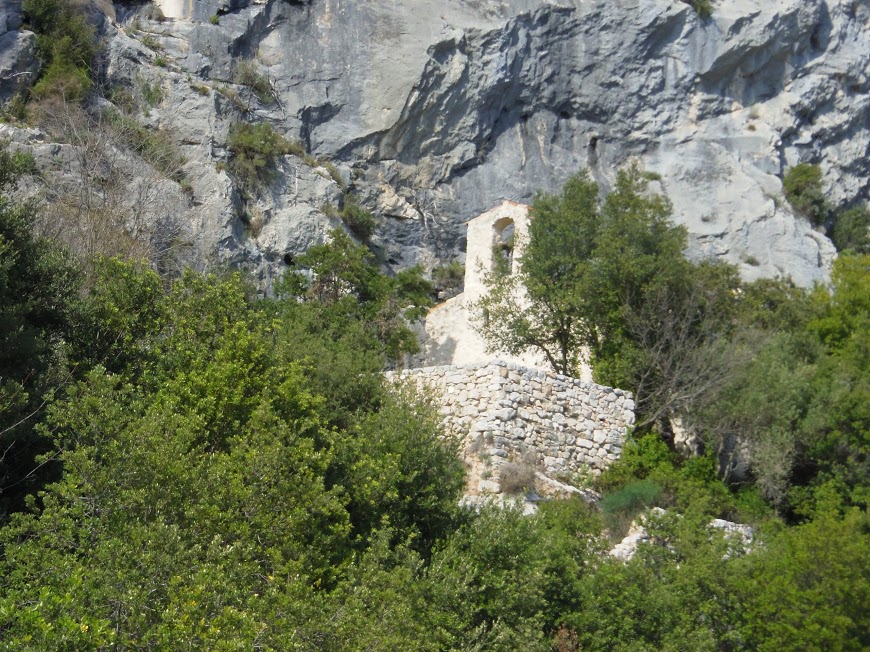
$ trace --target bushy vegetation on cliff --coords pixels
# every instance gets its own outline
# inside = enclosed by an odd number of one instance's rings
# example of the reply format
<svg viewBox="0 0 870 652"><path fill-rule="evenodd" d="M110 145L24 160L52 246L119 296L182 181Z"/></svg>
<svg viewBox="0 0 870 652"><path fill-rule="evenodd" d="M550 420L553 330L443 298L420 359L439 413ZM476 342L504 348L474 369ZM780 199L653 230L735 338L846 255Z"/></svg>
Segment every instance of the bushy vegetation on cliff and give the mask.
<svg viewBox="0 0 870 652"><path fill-rule="evenodd" d="M432 289L415 269L392 279L381 274L365 249L340 233L296 262L317 273L289 275L276 300L258 300L238 274L161 278L144 264L101 257L84 266L32 231L35 208L3 199L0 203L0 498L0 650L558 650L861 650L870 645L870 549L866 509L867 257L844 258L837 266L833 288L808 295L780 284L754 288L739 313L777 334L754 359L752 394L737 382L733 410L763 439L788 431L800 444L788 488L788 509L765 500L753 482L736 488L721 482L712 454L682 461L652 429L628 446L622 460L600 479L609 520L651 503L674 508L648 525L653 538L627 564L605 556L604 515L579 500L547 502L533 518L509 509L466 510L457 506L464 482L461 466L426 397L385 388L381 372L386 361L414 348L407 320L424 310ZM750 552L706 526L716 516L746 519L759 528ZM0 158L2 192L27 168L27 161L4 153Z"/></svg>
<svg viewBox="0 0 870 652"><path fill-rule="evenodd" d="M688 431L716 454L726 480L740 460L749 462L755 486L785 513L800 513L810 489L834 480L848 503L865 504L863 482L868 472L870 417L870 256L847 251L835 262L831 288L800 289L783 280L741 281L735 266L720 262L693 262L685 259L686 231L670 222L670 206L664 198L649 192L644 176L637 168L620 172L613 190L599 202L598 186L584 174L572 178L559 195L540 194L534 202L528 238L516 277L493 271L486 280L491 293L479 303L481 329L494 351L541 351L560 374L579 375L579 364L588 362L598 383L632 390L638 405L637 433Z"/></svg>

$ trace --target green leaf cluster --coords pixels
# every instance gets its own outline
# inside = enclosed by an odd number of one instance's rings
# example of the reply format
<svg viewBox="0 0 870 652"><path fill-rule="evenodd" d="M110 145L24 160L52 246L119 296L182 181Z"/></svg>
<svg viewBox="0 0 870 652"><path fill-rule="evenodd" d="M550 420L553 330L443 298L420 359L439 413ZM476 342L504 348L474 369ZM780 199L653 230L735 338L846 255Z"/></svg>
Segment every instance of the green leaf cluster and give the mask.
<svg viewBox="0 0 870 652"><path fill-rule="evenodd" d="M0 520L6 511L21 509L24 496L37 489L43 476L33 473L38 466L34 458L47 450L48 442L34 429L49 394L67 381L67 372L64 357L63 340L70 336L75 319L75 311L69 300L79 291L79 276L65 252L33 234L34 206L28 203L15 203L5 194L13 189L22 175L33 171L33 160L23 154L10 152L4 145L0 150Z"/></svg>
<svg viewBox="0 0 870 652"><path fill-rule="evenodd" d="M866 207L856 206L838 214L834 222L832 239L838 251L865 254L870 253L870 210Z"/></svg>
<svg viewBox="0 0 870 652"><path fill-rule="evenodd" d="M34 435L41 444L30 452L51 474L23 465L24 472L40 478L0 520L0 651L177 649L357 651L370 650L862 650L870 646L870 523L867 516L868 257L841 256L830 288L804 292L779 281L745 285L722 313L776 335L762 338L747 372L714 396L705 428L731 424L786 449L769 433L790 432L789 520L781 520L760 498L763 482L736 492L719 478L716 452L682 461L656 432L635 435L618 463L601 476L602 509L578 499L542 502L534 516L506 507L459 508L464 473L455 446L442 432L435 406L414 388L384 385L384 358L409 350L408 321L426 309L432 289L417 269L389 278L379 272L369 252L341 231L296 260L307 273L288 272L278 299L260 300L239 274L203 275L191 271L170 283L144 265L101 258L80 274L57 246L32 235L32 207L0 200L0 423L6 454ZM653 270L660 240L680 242L667 226L636 220L637 205L658 215L657 200L629 193L595 209L640 239L621 251L639 260L622 268L602 254L601 268L651 301L644 287L664 279ZM627 521L654 503L669 512L644 516L649 539L628 563L609 558L605 523L615 514ZM601 288L592 305L604 306L601 325L616 337L642 334L618 307L629 295ZM750 546L708 525L716 516L750 520L757 528ZM28 166L28 161L0 150L0 182L6 189ZM592 289L601 278L565 256L552 272L587 279ZM718 305L712 281L703 283L686 306ZM597 240L619 246L615 232L589 227ZM741 410L715 413L729 402ZM697 271L720 279L718 269Z"/></svg>
<svg viewBox="0 0 870 652"><path fill-rule="evenodd" d="M479 327L493 349L518 354L531 349L543 353L557 372L577 376L580 362L590 362L596 381L631 390L635 396L638 433L656 432L672 442L678 430L693 436L708 453L712 470L730 482L749 482L768 501L793 519L811 507L813 488L834 479L847 503L865 505L868 442L867 386L870 358L865 344L868 270L866 255L843 255L835 262L831 290L820 286L809 292L779 279L742 283L734 266L708 262L695 263L684 259L685 231L671 223L668 202L647 191L645 177L636 168L620 172L612 190L599 202L597 185L584 174L570 179L559 195L537 195L518 275L494 272L487 277L489 295L478 303ZM821 181L816 169L803 167L798 172ZM669 478L650 478L669 492Z"/></svg>
<svg viewBox="0 0 870 652"><path fill-rule="evenodd" d="M328 243L314 246L296 260L297 266L308 269L310 277L299 273L289 272L278 289L279 294L300 298L315 306L321 328L330 332L340 333L349 322L362 325L381 344L383 354L390 360L397 360L407 353L415 353L418 349L417 338L408 323L421 318L432 304L433 285L423 277L421 268L408 268L389 278L380 271L370 251L364 246L355 244L347 233L337 229L330 232Z"/></svg>
<svg viewBox="0 0 870 652"><path fill-rule="evenodd" d="M822 172L820 166L807 163L800 163L787 171L783 177L783 188L786 198L795 210L809 219L814 224L822 224L827 219L830 209L823 192L822 183Z"/></svg>
<svg viewBox="0 0 870 652"><path fill-rule="evenodd" d="M72 102L80 101L89 93L93 85L91 74L93 62L99 49L94 28L87 22L82 12L76 9L72 3L61 0L24 0L22 6L28 26L37 34L37 50L44 67L40 78L33 88L33 94L40 99L54 98Z"/></svg>
<svg viewBox="0 0 870 652"><path fill-rule="evenodd" d="M273 129L269 123L261 122L256 124L246 123L236 123L230 126L227 141L227 148L232 154L230 161L230 170L247 192L252 192L269 184L275 177L275 165L279 157L292 152L292 144Z"/></svg>

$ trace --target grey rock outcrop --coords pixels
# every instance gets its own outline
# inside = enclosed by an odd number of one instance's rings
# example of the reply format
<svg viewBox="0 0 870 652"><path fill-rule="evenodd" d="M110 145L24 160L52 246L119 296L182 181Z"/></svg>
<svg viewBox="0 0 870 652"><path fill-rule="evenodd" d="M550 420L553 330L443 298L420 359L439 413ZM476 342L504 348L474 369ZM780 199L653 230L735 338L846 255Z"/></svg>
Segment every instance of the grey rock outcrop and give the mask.
<svg viewBox="0 0 870 652"><path fill-rule="evenodd" d="M626 562L633 558L641 544L653 543L666 546L670 544L665 540L654 540L646 528L650 520L662 519L668 513L663 509L654 506L649 512L640 516L632 522L624 538L613 547L608 553L613 558ZM720 533L728 544L728 549L724 554L725 559L746 554L752 551L755 534L754 528L748 525L716 518L708 524L708 529Z"/></svg>
<svg viewBox="0 0 870 652"><path fill-rule="evenodd" d="M804 286L827 278L835 251L827 238L790 209L782 197L781 175L802 160L822 165L827 194L838 206L867 201L870 190L870 3L866 0L738 0L716 3L712 19L702 21L687 4L674 0L507 0L503 2L419 0L414 2L325 0L159 1L165 21L139 16L139 33L108 26L106 81L137 92L143 83L157 84L163 93L148 117L152 125L172 129L183 144L193 185L200 263L229 262L257 270L265 286L281 268L283 255L320 241L335 221L321 212L323 203L341 201L340 184L293 156L283 160L277 182L254 203L258 228L245 228L252 218L221 170L228 124L238 120L264 120L319 158L331 161L381 223L373 243L393 268L463 258L464 222L506 199L528 203L537 189L556 191L579 168L587 168L606 190L619 168L633 161L661 177L653 186L672 200L675 220L688 226L691 256L717 256L738 264L746 277L788 275ZM265 104L239 82L239 62L245 60L269 83L274 102ZM117 6L117 23L129 26L133 16Z"/></svg>
<svg viewBox="0 0 870 652"><path fill-rule="evenodd" d="M20 89L28 87L34 80L40 68L36 55L36 41L34 33L21 29L22 23L21 2L17 0L8 0L0 5L0 104L14 96Z"/></svg>
<svg viewBox="0 0 870 652"><path fill-rule="evenodd" d="M24 31L8 31L0 36L0 102L6 101L23 89L28 87L36 77L40 68L36 55L36 41L35 36L32 32Z"/></svg>

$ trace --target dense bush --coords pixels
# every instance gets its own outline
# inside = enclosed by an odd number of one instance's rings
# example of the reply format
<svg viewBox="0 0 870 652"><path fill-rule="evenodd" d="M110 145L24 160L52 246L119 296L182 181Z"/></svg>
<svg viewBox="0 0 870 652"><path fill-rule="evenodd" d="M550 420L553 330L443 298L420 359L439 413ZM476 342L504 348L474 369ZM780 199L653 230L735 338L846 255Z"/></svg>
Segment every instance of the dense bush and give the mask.
<svg viewBox="0 0 870 652"><path fill-rule="evenodd" d="M98 45L95 31L73 4L62 0L24 0L22 6L28 26L37 34L37 50L44 67L42 75L32 90L39 99L60 98L70 102L83 99L92 88L92 66L98 50Z"/></svg>
<svg viewBox="0 0 870 652"><path fill-rule="evenodd" d="M31 204L15 204L8 197L22 175L33 171L33 159L25 155L8 151L4 144L0 149L0 524L8 510L21 510L27 494L35 494L53 467L38 463L37 456L50 448L50 438L38 429L47 399L69 380L69 372L65 364L66 343L70 338L76 314L74 300L79 290L79 273L63 249L34 234L35 206Z"/></svg>
<svg viewBox="0 0 870 652"><path fill-rule="evenodd" d="M232 154L230 162L230 170L246 191L253 192L269 184L274 178L276 173L274 167L279 157L291 153L293 148L290 142L265 122L255 124L237 123L231 126L228 134L227 147Z"/></svg>
<svg viewBox="0 0 870 652"><path fill-rule="evenodd" d="M416 336L409 326L409 322L421 318L432 304L432 285L424 279L420 268L404 270L390 278L380 272L370 251L364 246L355 244L345 232L337 229L331 232L329 243L312 247L296 261L298 266L309 269L313 275L309 281L303 274L287 273L277 290L283 296L294 297L316 307L321 329L327 333L340 333L345 329L363 328L381 343L383 355L393 361L400 360L406 353L415 353L419 346Z"/></svg>
<svg viewBox="0 0 870 652"><path fill-rule="evenodd" d="M377 222L371 213L357 203L353 195L347 194L345 198L343 207L339 210L334 204L328 202L321 205L321 212L328 217L339 218L356 237L363 242L368 242L377 228Z"/></svg>
<svg viewBox="0 0 870 652"><path fill-rule="evenodd" d="M372 214L364 208L358 204L351 198L346 198L344 206L340 212L340 216L343 222L347 225L348 229L362 241L367 242L373 235L377 227L377 223Z"/></svg>
<svg viewBox="0 0 870 652"><path fill-rule="evenodd" d="M602 499L602 508L606 515L622 512L636 512L653 507L662 490L660 486L648 479L632 481L618 490L607 494Z"/></svg>
<svg viewBox="0 0 870 652"><path fill-rule="evenodd" d="M739 491L718 479L715 453L682 460L652 428L631 438L618 461L596 481L605 494L600 511L579 499L542 501L535 516L491 505L460 509L463 476L454 445L441 432L439 415L424 395L383 383L384 360L414 349L408 322L426 310L433 289L416 268L387 278L366 250L341 230L296 260L309 274L288 273L276 299L259 300L241 275L207 276L190 271L171 283L143 265L112 259L93 260L83 280L58 247L32 233L33 207L0 199L0 463L4 514L0 518L0 651L33 652L48 650L168 649L359 651L367 650L694 651L864 650L870 646L870 522L867 515L870 258L858 254L839 257L830 287L807 292L773 281L743 286L731 319L756 323L762 337L751 366L721 393L719 418L704 422L709 433L720 423L750 435L747 442L790 450L783 520L759 496L767 485L759 467ZM628 563L608 557L602 522L616 513L628 517L654 503L669 509L644 521L650 536ZM715 515L750 520L756 527L751 546L708 526ZM0 151L0 188L8 189L33 163Z"/></svg>
<svg viewBox="0 0 870 652"><path fill-rule="evenodd" d="M822 172L820 166L806 163L801 163L789 169L783 177L783 186L785 197L796 211L805 216L814 224L822 224L827 219L829 208L824 196L822 185Z"/></svg>
<svg viewBox="0 0 870 652"><path fill-rule="evenodd" d="M870 210L865 207L858 206L842 212L835 218L832 240L839 251L866 254L870 253Z"/></svg>

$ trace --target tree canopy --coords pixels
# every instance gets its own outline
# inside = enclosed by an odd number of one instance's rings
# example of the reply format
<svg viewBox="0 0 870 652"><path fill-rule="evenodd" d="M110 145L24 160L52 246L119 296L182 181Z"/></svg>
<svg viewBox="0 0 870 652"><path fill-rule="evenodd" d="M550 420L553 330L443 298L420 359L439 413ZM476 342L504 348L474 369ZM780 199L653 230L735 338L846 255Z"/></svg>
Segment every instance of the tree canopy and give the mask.
<svg viewBox="0 0 870 652"><path fill-rule="evenodd" d="M655 266L674 263L663 252L682 249L682 233L662 221L667 205L640 193L641 180L627 172L621 197L599 207L587 181L580 179L574 204L616 223L609 235L588 223L598 247L617 246L620 228L651 241L612 257L579 240L604 268L601 272L563 251L546 273L554 279L579 278L600 293L581 303L601 310L588 325L644 355L636 367L613 364L623 351L600 344L594 354L613 369L652 369L650 397L672 370L650 351L744 343L730 334L746 321L765 334L740 372L714 388L695 416L712 440L737 430L765 457L742 486L721 481L715 451L684 460L651 428L627 441L622 457L592 484L603 495L599 507L579 499L543 501L532 517L508 505L460 506L464 477L455 444L443 431L431 398L411 389L384 384L384 364L414 347L407 320L425 310L431 289L418 269L386 278L366 251L339 233L298 260L305 273L289 272L278 299L258 299L241 274L161 276L141 262L99 257L82 269L55 243L33 233L31 204L0 203L0 430L4 438L4 482L21 472L28 481L2 486L5 500L0 518L0 651L135 650L555 650L863 650L869 646L870 526L867 515L868 256L843 256L836 264L832 288L807 292L773 280L740 286L734 293L729 267L693 265L691 282ZM655 505L669 510L645 521L650 537L627 563L606 555L628 526ZM748 546L709 527L711 518L729 518L755 526L754 542ZM27 168L23 159L0 155L0 182L10 183ZM649 315L652 324L688 324L660 342L637 315ZM635 289L642 299L607 286L608 277ZM681 315L715 315L708 329ZM26 443L29 455L14 460L8 454ZM641 262L618 267L627 251ZM538 291L544 292L547 275L537 273Z"/></svg>
<svg viewBox="0 0 870 652"><path fill-rule="evenodd" d="M485 280L489 293L477 306L481 331L493 349L517 354L530 349L542 352L559 374L578 375L581 363L590 363L597 382L634 390L642 422L652 422L681 407L713 380L716 374L711 365L719 357L715 349L716 331L729 317L731 306L728 290L738 285L735 269L718 263L693 264L685 259L686 231L670 221L670 205L660 196L647 192L647 181L637 168L620 171L613 190L600 203L597 185L584 172L570 179L559 195L538 194L532 206L528 238L516 277L493 273Z"/></svg>

